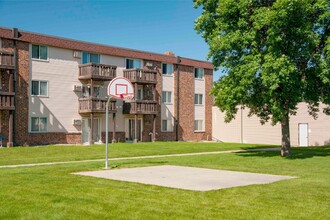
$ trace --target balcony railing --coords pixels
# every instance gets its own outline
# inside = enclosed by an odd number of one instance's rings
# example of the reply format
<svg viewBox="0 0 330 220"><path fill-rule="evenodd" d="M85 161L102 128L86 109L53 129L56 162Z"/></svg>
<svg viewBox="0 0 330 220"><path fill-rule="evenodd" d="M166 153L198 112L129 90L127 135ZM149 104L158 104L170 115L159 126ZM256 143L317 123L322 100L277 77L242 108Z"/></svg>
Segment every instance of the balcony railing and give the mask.
<svg viewBox="0 0 330 220"><path fill-rule="evenodd" d="M80 98L79 101L79 113L105 113L106 111L106 107L107 99L105 98L89 97L87 98ZM117 109L116 108L116 102L114 99L113 101L111 100L109 104L109 112L115 113Z"/></svg>
<svg viewBox="0 0 330 220"><path fill-rule="evenodd" d="M116 68L118 67L111 65L99 64L93 63L89 63L87 64L83 64L79 65L79 79L93 79L109 81L116 77Z"/></svg>
<svg viewBox="0 0 330 220"><path fill-rule="evenodd" d="M15 108L14 97L15 93L11 92L0 92L0 110L15 110Z"/></svg>
<svg viewBox="0 0 330 220"><path fill-rule="evenodd" d="M7 69L13 69L14 67L14 57L13 53L2 51L0 51L0 68Z"/></svg>
<svg viewBox="0 0 330 220"><path fill-rule="evenodd" d="M154 84L158 83L157 82L157 71L152 70L140 69L127 69L123 71L123 73L124 77L128 79L133 83Z"/></svg>
<svg viewBox="0 0 330 220"><path fill-rule="evenodd" d="M157 114L157 103L156 101L144 100L134 100L136 101L129 102L125 102L123 106L123 114Z"/></svg>

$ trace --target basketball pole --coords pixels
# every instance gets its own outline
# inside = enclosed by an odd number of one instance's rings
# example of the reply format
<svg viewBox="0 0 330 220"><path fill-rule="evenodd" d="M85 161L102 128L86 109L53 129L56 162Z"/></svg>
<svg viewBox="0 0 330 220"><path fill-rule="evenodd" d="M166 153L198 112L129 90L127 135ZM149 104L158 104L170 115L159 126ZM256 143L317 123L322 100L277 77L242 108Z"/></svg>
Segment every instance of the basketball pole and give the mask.
<svg viewBox="0 0 330 220"><path fill-rule="evenodd" d="M108 120L109 116L108 110L109 112L109 104L111 97L112 96L109 96L106 104L106 156L105 165L105 169L108 169L108 135L109 125L107 124L109 124Z"/></svg>

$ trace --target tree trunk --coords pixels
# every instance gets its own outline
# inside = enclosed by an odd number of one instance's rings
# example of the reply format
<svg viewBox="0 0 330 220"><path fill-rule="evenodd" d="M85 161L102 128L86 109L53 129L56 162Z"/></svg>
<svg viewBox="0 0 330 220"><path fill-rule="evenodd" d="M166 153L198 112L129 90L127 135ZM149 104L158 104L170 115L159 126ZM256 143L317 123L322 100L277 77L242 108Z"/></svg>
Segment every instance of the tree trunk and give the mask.
<svg viewBox="0 0 330 220"><path fill-rule="evenodd" d="M289 117L287 114L284 119L281 122L282 141L281 148L281 156L284 157L289 157L291 154L290 136L289 121Z"/></svg>

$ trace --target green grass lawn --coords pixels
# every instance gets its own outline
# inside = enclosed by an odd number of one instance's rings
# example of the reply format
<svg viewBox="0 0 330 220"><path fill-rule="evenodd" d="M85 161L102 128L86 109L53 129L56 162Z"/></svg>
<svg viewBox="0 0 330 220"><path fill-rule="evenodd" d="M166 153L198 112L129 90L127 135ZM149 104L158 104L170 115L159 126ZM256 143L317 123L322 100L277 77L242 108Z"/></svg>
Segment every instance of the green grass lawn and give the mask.
<svg viewBox="0 0 330 220"><path fill-rule="evenodd" d="M0 219L330 219L329 209L330 199L330 146L326 147L293 148L293 157L289 159L280 157L279 152L265 151L196 156L177 157L116 161L111 161L111 165L117 168L163 165L177 165L250 172L295 176L299 178L262 185L255 185L203 192L190 191L89 177L73 175L70 173L82 171L97 170L104 168L104 162L97 162L0 169ZM42 147L38 148L26 148L0 149L3 164L10 164L11 155L13 151L22 163L30 162L27 157L25 161L24 156L37 154L52 159L61 159L50 156L45 152L55 152L55 147ZM172 153L189 152L198 147L211 151L223 149L214 145L200 143L183 143L184 150L177 149L180 145L166 143L166 154ZM125 146L126 153L116 153L123 156L134 156L139 153L133 150L131 155L130 147L145 149L144 154L161 153L148 149L148 145ZM78 155L88 157L87 149L98 149L99 146L77 148L73 151ZM238 145L234 146L223 144L222 147L227 149L244 147ZM100 155L90 153L90 157L97 157L102 156L100 148ZM155 149L161 147L163 143L157 143ZM70 160L69 156L62 158ZM66 148L58 147L69 152ZM55 154L60 158L61 153Z"/></svg>
<svg viewBox="0 0 330 220"><path fill-rule="evenodd" d="M32 147L24 147L4 148L0 149L0 165L38 163L47 162L70 161L80 160L97 159L105 158L105 144L86 146L78 145L64 145ZM218 151L257 148L266 147L279 147L272 145L259 145L247 144L225 143L213 143L191 142L156 142L154 143L140 143L136 144L128 143L123 143L109 144L109 158L155 155L173 154L186 153L201 152Z"/></svg>

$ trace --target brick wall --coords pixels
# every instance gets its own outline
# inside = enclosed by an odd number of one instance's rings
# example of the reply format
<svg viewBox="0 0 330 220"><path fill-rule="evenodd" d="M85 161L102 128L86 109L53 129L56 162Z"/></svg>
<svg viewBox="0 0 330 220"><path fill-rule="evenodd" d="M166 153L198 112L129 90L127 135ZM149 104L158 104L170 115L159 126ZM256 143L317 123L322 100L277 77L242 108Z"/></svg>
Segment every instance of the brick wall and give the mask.
<svg viewBox="0 0 330 220"><path fill-rule="evenodd" d="M204 70L205 88L205 133L203 139L204 140L212 140L212 114L213 98L211 94L210 94L213 84L213 70L206 69Z"/></svg>
<svg viewBox="0 0 330 220"><path fill-rule="evenodd" d="M27 136L22 135L23 138L20 140L19 145L22 146L37 145L58 144L81 144L81 134L79 133L67 133L57 132L53 132L51 133L27 133Z"/></svg>
<svg viewBox="0 0 330 220"><path fill-rule="evenodd" d="M194 67L180 65L179 68L179 97L178 95L179 101L179 140L189 141L194 139L194 73Z"/></svg>

